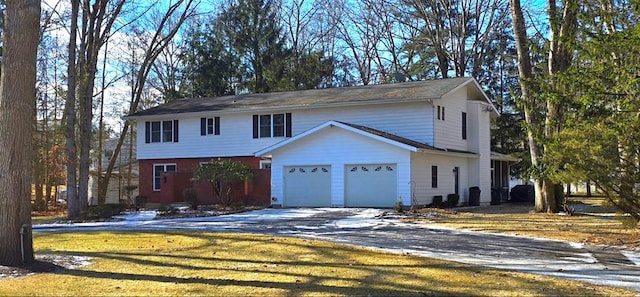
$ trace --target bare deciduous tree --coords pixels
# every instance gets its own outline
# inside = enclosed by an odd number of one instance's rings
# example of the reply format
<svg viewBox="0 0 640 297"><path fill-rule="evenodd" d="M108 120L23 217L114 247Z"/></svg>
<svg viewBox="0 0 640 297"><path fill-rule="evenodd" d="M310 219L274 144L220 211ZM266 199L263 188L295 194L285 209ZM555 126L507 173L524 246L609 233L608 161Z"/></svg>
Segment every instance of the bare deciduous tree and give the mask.
<svg viewBox="0 0 640 297"><path fill-rule="evenodd" d="M35 119L35 103L36 59L39 36L40 15L41 11L39 0L26 0L22 1L7 1L4 17L2 73L0 77L0 159L4 165L0 169L0 206L0 257L0 265L17 266L33 262L33 249L31 227L31 191L33 151L32 146L34 128L32 119Z"/></svg>
<svg viewBox="0 0 640 297"><path fill-rule="evenodd" d="M148 32L156 31L150 34L148 39L143 38L139 41L144 45L145 51L141 62L136 72L135 80L133 84L129 109L129 113L134 113L137 109L144 92L146 82L156 60L166 47L170 45L173 38L177 33L186 19L192 17L197 6L197 2L193 0L179 0L174 3L159 17L154 18L158 22L150 22L154 28ZM101 188L100 186L99 199L105 199L100 197L106 197L107 190L110 177L114 169L130 126L130 121L125 121L117 143L108 165L105 175L100 178Z"/></svg>

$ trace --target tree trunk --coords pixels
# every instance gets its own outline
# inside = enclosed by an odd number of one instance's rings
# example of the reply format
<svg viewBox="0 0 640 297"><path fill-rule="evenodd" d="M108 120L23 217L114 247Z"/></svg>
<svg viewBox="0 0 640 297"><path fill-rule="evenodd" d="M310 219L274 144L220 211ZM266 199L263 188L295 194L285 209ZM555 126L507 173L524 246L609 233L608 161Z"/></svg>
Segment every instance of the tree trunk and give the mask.
<svg viewBox="0 0 640 297"><path fill-rule="evenodd" d="M69 46L69 54L67 74L67 82L68 86L67 93L67 101L65 105L64 113L66 118L65 129L65 133L67 157L67 183L66 187L67 193L67 197L68 219L77 219L80 215L80 210L77 192L77 158L75 125L76 127L76 38L78 26L77 25L79 6L79 0L72 0L71 24Z"/></svg>
<svg viewBox="0 0 640 297"><path fill-rule="evenodd" d="M34 131L35 107L36 58L38 43L40 15L40 0L25 0L23 1L7 1L4 19L2 75L0 75L0 160L4 166L0 166L0 203L0 265L14 266L27 264L33 261L33 249L31 223L31 192L33 148L32 144Z"/></svg>
<svg viewBox="0 0 640 297"><path fill-rule="evenodd" d="M542 152L535 135L539 133L540 123L538 119L535 115L535 98L533 97L534 89L532 82L534 78L533 76L525 24L522 9L520 4L520 0L509 0L511 9L515 43L518 55L518 66L524 113L525 113L525 121L527 125L527 136L530 153L531 162L533 167L539 166L539 160L542 156ZM535 199L535 211L545 211L545 196L546 191L549 187L545 185L543 180L539 179L534 179Z"/></svg>

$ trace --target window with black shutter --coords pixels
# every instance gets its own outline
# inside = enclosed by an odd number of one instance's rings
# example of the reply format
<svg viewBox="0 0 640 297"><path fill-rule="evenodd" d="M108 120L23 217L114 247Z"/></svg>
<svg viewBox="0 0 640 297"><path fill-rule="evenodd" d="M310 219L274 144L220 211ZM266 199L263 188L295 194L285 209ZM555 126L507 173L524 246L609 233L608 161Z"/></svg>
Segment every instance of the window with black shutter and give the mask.
<svg viewBox="0 0 640 297"><path fill-rule="evenodd" d="M281 114L273 114L253 115L253 138L287 137L292 137L292 126L291 113L283 113Z"/></svg>
<svg viewBox="0 0 640 297"><path fill-rule="evenodd" d="M178 142L179 133L178 128L178 120L168 121L151 121L145 122L145 143L173 142Z"/></svg>
<svg viewBox="0 0 640 297"><path fill-rule="evenodd" d="M220 135L220 117L215 117L211 118L201 118L201 129L200 133L202 136L209 135Z"/></svg>

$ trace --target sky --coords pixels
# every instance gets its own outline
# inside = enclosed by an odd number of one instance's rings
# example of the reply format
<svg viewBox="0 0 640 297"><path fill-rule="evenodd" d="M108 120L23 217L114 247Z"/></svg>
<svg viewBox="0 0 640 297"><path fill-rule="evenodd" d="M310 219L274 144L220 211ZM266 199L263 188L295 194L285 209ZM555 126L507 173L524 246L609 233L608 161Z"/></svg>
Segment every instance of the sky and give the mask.
<svg viewBox="0 0 640 297"><path fill-rule="evenodd" d="M130 87L126 79L120 79L120 81L111 83L109 87L105 92L105 101L106 121L114 130L119 130L123 122L120 117L125 115L128 109L128 103L130 99ZM126 43L122 41L128 39L126 30L121 30L114 34L107 46L108 50L108 54L107 58L110 63L106 65L106 79L107 83L124 75L126 71L118 60L127 57L131 51L127 49ZM528 15L530 20L536 19L536 23L542 23L546 21L540 17L546 15L545 11L547 2L542 0L522 0L522 5L526 8L530 6L532 13ZM58 46L61 52L66 51L67 44L69 35L67 29L59 28L50 32L58 41ZM56 0L42 0L43 11L51 10L55 8L59 10L63 10L69 6L68 1ZM155 8L163 6L167 7L171 0L159 0L155 1L145 0L139 0L140 5L136 6L139 12L153 3ZM214 11L217 1L211 1L203 0L200 6L204 11ZM97 77L100 78L102 74L102 62L104 55L104 48L100 55L100 63ZM114 27L117 28L127 21L127 17L123 17ZM66 69L58 69L59 75L61 77L66 73ZM101 81L99 78L96 82L96 87L100 87ZM544 26L536 25L536 28L544 30ZM130 11L128 18L136 14ZM59 77L59 82L64 79ZM49 92L54 92L51 88Z"/></svg>

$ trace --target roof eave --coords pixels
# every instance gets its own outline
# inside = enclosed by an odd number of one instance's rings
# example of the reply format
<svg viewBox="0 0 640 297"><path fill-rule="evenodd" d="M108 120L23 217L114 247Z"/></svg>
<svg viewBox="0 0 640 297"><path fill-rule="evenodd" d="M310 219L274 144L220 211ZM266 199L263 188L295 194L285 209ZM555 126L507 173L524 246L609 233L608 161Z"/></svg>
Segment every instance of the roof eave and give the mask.
<svg viewBox="0 0 640 297"><path fill-rule="evenodd" d="M338 127L354 133L380 141L412 152L418 152L419 148L377 135L352 127L336 121L329 121L304 132L293 137L254 153L255 157L264 157L269 156L272 152L298 140L330 127Z"/></svg>
<svg viewBox="0 0 640 297"><path fill-rule="evenodd" d="M427 97L414 100L399 99L368 101L346 102L323 104L295 105L289 105L255 108L249 108L225 109L201 111L189 111L169 113L161 113L145 115L131 115L123 116L122 119L127 120L133 120L159 118L174 118L178 115L203 116L217 113L232 114L255 113L279 111L302 110L325 108L334 108L358 106L367 105L366 106L402 103L411 103L430 102L433 100L440 99L440 97Z"/></svg>

